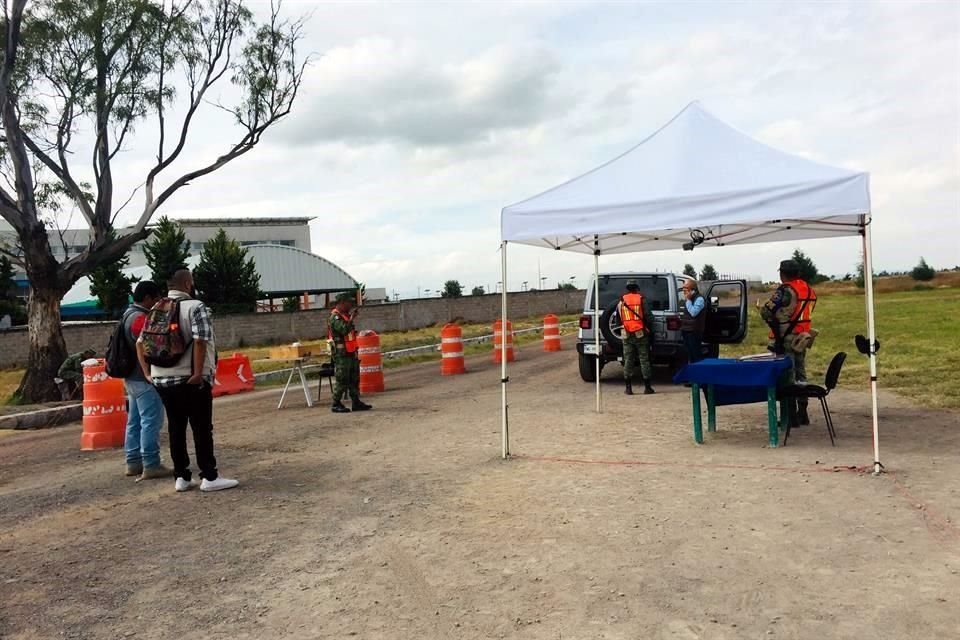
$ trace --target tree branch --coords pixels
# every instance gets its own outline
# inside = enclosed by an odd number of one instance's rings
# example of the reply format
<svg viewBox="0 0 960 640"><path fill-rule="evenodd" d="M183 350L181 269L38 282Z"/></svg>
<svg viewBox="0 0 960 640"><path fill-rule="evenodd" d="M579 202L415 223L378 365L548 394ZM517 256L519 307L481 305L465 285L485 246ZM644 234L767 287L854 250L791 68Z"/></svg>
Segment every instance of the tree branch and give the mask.
<svg viewBox="0 0 960 640"><path fill-rule="evenodd" d="M6 256L12 263L21 268L25 270L25 265L22 254L13 253L2 245L0 245L0 255Z"/></svg>
<svg viewBox="0 0 960 640"><path fill-rule="evenodd" d="M66 163L65 150L61 147L59 151L63 165L59 164L48 155L28 136L24 133L23 137L26 145L34 155L38 159L57 176L68 190L72 199L76 202L88 224L93 228L94 224L94 212L81 189L72 176Z"/></svg>
<svg viewBox="0 0 960 640"><path fill-rule="evenodd" d="M248 135L225 154L217 158L217 160L204 167L187 173L178 178L159 195L151 208L147 209L136 227L140 228L141 223L145 226L154 212L181 187L188 185L190 181L213 172L235 159L250 151L256 144Z"/></svg>
<svg viewBox="0 0 960 640"><path fill-rule="evenodd" d="M151 230L141 229L113 239L104 239L95 244L92 249L70 259L62 264L62 268L65 280L71 284L101 265L110 262L124 256L135 243L149 236Z"/></svg>
<svg viewBox="0 0 960 640"><path fill-rule="evenodd" d="M0 109L8 152L13 166L16 189L18 196L18 211L21 215L6 219L17 227L18 232L23 231L31 222L36 223L36 211L32 173L24 142L25 135L20 126L15 97L10 94L19 46L23 16L27 0L12 0L4 25L6 29L4 57L0 75ZM8 9L6 1L3 6Z"/></svg>
<svg viewBox="0 0 960 640"><path fill-rule="evenodd" d="M111 227L115 224L116 219L123 210L128 206L135 196L138 191L145 185L142 183L133 189L128 197L120 207L116 211L111 219Z"/></svg>

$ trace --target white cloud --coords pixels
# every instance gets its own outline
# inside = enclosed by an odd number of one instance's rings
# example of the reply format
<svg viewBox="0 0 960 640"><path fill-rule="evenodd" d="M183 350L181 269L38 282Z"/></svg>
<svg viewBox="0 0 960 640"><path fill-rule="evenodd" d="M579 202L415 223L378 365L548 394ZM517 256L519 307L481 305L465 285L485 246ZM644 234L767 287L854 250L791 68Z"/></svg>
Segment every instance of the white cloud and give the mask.
<svg viewBox="0 0 960 640"><path fill-rule="evenodd" d="M447 60L408 41L396 41L385 38L370 38L328 51L306 75L299 117L282 128L282 136L291 143L306 144L340 141L355 143L397 142L420 146L443 146L488 140L495 132L535 125L563 110L564 102L553 92L551 81L558 68L557 62L548 50L532 45L499 45L464 60Z"/></svg>
<svg viewBox="0 0 960 640"><path fill-rule="evenodd" d="M695 13L680 5L512 3L316 4L307 48L320 53L291 117L248 156L199 181L170 202L167 213L199 215L315 215L314 248L367 283L410 295L450 278L491 287L499 278L498 209L582 173L634 145L694 98L718 116L768 144L830 164L871 171L878 269L898 269L914 264L921 253L936 266L956 263L960 222L960 6L947 3L701 4ZM795 248L791 243L603 258L604 269L680 269L685 262L713 263L721 271L772 276L778 261ZM511 288L537 280L537 263L552 284L592 272L591 258L518 247L511 249ZM841 274L852 269L860 250L856 240L844 239L802 245L824 271ZM230 132L214 113L192 143L183 164L191 166L220 150ZM149 149L138 149L120 173L123 181L135 186Z"/></svg>

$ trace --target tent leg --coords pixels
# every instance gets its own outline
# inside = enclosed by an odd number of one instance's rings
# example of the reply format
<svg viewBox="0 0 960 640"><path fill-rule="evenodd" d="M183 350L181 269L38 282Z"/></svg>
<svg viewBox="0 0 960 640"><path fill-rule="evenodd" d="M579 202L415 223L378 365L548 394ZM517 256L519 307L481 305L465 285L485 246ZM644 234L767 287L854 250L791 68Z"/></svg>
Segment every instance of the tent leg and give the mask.
<svg viewBox="0 0 960 640"><path fill-rule="evenodd" d="M596 410L597 413L602 413L601 384L601 365L600 360L601 356L600 345L600 331L601 313L599 297L599 258L598 237L594 236L595 245L594 262L595 269L594 278L594 296L595 318L594 334L596 359L595 358Z"/></svg>
<svg viewBox="0 0 960 640"><path fill-rule="evenodd" d="M876 338L875 329L875 318L872 261L871 221L864 215L863 222L863 243L864 277L866 296L866 311L868 327L869 353L868 352L872 409L872 426L874 453L874 474L881 474L883 466L880 462L879 445L878 402L878 393L876 355L874 348Z"/></svg>
<svg viewBox="0 0 960 640"><path fill-rule="evenodd" d="M502 328L501 353L501 422L502 458L506 459L510 456L507 394L507 385L508 381L507 370L508 359L507 354L507 330L508 308L507 283L507 242L503 241L501 245L501 279L502 285L501 310Z"/></svg>

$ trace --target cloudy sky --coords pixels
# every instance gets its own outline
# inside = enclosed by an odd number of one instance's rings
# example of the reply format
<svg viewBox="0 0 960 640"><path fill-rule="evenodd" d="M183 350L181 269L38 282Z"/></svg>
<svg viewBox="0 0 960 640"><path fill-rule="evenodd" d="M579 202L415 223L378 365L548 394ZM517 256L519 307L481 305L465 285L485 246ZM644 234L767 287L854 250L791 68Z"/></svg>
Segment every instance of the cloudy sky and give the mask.
<svg viewBox="0 0 960 640"><path fill-rule="evenodd" d="M316 54L294 113L251 154L185 190L166 204L166 212L175 216L313 216L313 249L371 286L381 286L407 297L456 278L465 286L495 287L499 277L499 209L589 170L634 145L693 100L736 127L771 145L830 164L871 172L877 269L908 269L923 256L936 267L960 264L960 2L672 3L503 2L451 3L316 3L287 1L287 14L310 13L304 50ZM778 262L799 246L827 273L852 272L859 258L859 240L849 239L640 254L603 258L602 269L665 270L711 262L719 271L773 277ZM510 290L535 285L539 269L551 287L574 276L582 286L592 269L591 257L518 247L511 250ZM212 157L232 134L213 114L191 142L187 163ZM131 182L143 166L131 152L126 166Z"/></svg>

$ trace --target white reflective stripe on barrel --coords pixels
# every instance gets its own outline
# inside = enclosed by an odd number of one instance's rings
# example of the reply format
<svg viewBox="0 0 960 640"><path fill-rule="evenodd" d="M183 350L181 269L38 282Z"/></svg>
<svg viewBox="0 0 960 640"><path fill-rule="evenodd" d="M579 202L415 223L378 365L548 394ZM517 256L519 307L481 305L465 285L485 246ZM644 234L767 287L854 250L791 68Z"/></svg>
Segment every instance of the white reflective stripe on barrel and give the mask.
<svg viewBox="0 0 960 640"><path fill-rule="evenodd" d="M560 340L560 336L558 335L545 335L543 340Z"/></svg>
<svg viewBox="0 0 960 640"><path fill-rule="evenodd" d="M362 355L367 354L371 354L380 353L380 347L362 347L358 349L358 353Z"/></svg>
<svg viewBox="0 0 960 640"><path fill-rule="evenodd" d="M543 327L545 329L559 329L559 324L544 324Z"/></svg>
<svg viewBox="0 0 960 640"><path fill-rule="evenodd" d="M463 358L464 354L462 350L458 352L446 352L442 353L442 358L446 359L447 358Z"/></svg>
<svg viewBox="0 0 960 640"><path fill-rule="evenodd" d="M460 343L464 342L462 338L442 338L441 342L444 344Z"/></svg>
<svg viewBox="0 0 960 640"><path fill-rule="evenodd" d="M125 400L123 402L110 404L104 404L82 407L83 416L99 414L109 414L126 410L126 403Z"/></svg>
<svg viewBox="0 0 960 640"><path fill-rule="evenodd" d="M378 365L374 366L360 366L360 374L369 373L374 373L382 371L382 366Z"/></svg>

